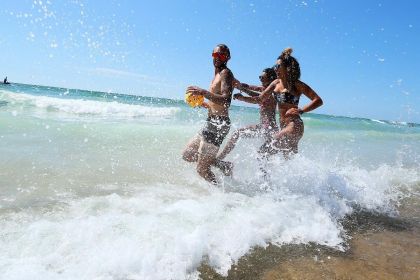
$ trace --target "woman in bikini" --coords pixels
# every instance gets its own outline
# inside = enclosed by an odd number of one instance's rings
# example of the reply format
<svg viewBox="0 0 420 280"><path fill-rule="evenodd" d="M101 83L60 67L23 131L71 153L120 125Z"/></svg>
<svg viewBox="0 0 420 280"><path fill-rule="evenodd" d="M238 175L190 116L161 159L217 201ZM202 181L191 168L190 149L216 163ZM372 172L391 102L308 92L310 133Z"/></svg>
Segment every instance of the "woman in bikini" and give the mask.
<svg viewBox="0 0 420 280"><path fill-rule="evenodd" d="M267 156L277 153L278 151L282 151L285 158L289 157L291 153L298 153L298 141L302 138L304 130L304 124L300 117L301 114L311 111L321 106L323 102L316 92L309 86L300 80L300 67L298 61L291 55L292 49L287 47L280 55L274 68L278 78L271 83L259 96L253 98L259 101L263 101L273 96L277 102L280 115L280 126L281 130L273 134L273 141L269 140L261 147L260 152L262 155ZM300 98L302 94L309 98L312 102L300 108L298 106Z"/></svg>
<svg viewBox="0 0 420 280"><path fill-rule="evenodd" d="M223 150L217 157L219 160L223 160L233 149L240 137L246 138L263 137L267 140L271 139L271 135L279 129L276 123L275 113L276 109L276 100L271 96L264 100L255 100L253 97L259 96L261 92L273 82L277 78L276 73L272 68L265 68L259 77L262 86L256 86L244 84L236 80L236 84L240 90L248 94L250 96L245 96L240 93L234 94L233 98L248 103L259 104L260 110L260 123L255 125L250 125L239 129L235 131Z"/></svg>

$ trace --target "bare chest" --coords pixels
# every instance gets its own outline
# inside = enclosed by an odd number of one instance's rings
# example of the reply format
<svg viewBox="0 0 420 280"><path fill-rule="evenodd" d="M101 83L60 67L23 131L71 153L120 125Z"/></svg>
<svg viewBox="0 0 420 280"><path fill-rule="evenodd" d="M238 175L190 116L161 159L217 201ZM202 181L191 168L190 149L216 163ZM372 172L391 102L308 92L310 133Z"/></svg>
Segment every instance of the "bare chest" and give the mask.
<svg viewBox="0 0 420 280"><path fill-rule="evenodd" d="M221 79L220 74L216 74L212 81L210 85L210 92L214 93L215 94L220 94L221 90Z"/></svg>

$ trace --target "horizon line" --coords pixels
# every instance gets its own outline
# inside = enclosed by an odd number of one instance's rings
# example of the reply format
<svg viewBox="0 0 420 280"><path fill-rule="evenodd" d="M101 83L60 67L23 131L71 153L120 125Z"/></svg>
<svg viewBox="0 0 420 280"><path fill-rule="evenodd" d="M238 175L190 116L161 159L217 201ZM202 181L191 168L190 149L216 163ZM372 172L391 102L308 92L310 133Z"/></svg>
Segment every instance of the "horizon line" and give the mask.
<svg viewBox="0 0 420 280"><path fill-rule="evenodd" d="M32 86L49 87L63 89L79 91L94 92L105 94L114 95L119 95L135 97L153 98L157 99L175 101L183 101L183 98L176 99L164 97L148 96L132 94L124 93L112 92L108 92L97 90L83 89L67 87L58 86L44 85L31 84L19 82L11 82L6 86L10 86L14 84ZM411 125L420 126L420 123L415 122L401 121L392 120L376 119L364 117L339 115L327 114L309 112L304 114L307 114L325 116L341 118L345 118L365 120L374 121L381 121L386 122L391 124L396 123ZM249 108L257 110L259 108L251 106L232 105L230 106L241 108ZM4 86L6 84L0 83L0 85Z"/></svg>

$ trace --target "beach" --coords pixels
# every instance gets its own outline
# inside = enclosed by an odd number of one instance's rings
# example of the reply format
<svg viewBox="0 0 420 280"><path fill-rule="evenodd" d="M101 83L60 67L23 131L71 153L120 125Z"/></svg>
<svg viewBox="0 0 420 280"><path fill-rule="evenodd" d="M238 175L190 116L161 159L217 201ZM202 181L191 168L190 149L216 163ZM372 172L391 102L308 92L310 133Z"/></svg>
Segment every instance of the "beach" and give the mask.
<svg viewBox="0 0 420 280"><path fill-rule="evenodd" d="M420 124L394 121L311 114L304 114L305 134L299 146L299 154L287 161L278 156L265 163L268 177L261 173L255 158L263 139L248 139L241 141L227 159L235 163L233 177L225 177L216 169L219 186L211 186L198 176L193 165L182 161L181 153L189 139L201 130L206 118L206 110L198 108L194 109L184 103L182 94L177 100L23 84L0 85L0 253L0 279L27 279L36 275L36 279L418 279L420 263L420 167ZM258 108L231 106L232 128L229 135L238 128L259 122Z"/></svg>
<svg viewBox="0 0 420 280"><path fill-rule="evenodd" d="M250 254L239 261L238 265L233 268L226 277L222 277L205 265L201 269L201 279L262 279L267 280L290 279L412 279L418 279L420 274L420 241L419 212L414 213L404 213L405 209L401 209L401 215L398 219L381 216L360 215L354 222L348 250L344 252L332 250L325 247L320 247L313 244L308 246L291 245L280 247L270 246L265 249L256 249Z"/></svg>

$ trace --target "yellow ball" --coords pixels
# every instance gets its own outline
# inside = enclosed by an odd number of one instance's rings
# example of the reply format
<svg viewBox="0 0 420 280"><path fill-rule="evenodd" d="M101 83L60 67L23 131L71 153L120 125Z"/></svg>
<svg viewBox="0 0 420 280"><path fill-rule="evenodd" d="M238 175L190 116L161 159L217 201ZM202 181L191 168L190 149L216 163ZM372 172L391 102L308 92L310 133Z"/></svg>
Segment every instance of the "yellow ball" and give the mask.
<svg viewBox="0 0 420 280"><path fill-rule="evenodd" d="M185 102L191 106L191 107L195 107L200 106L203 104L204 100L204 96L200 95L192 95L191 92L187 92L185 96Z"/></svg>

